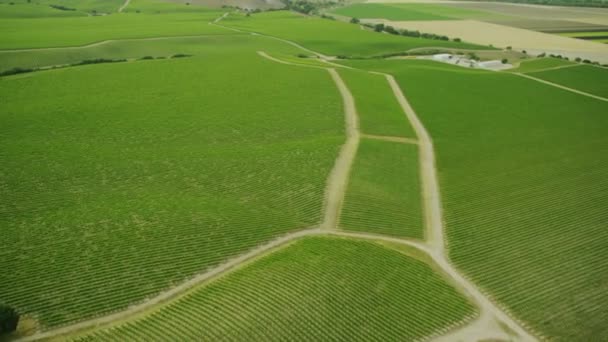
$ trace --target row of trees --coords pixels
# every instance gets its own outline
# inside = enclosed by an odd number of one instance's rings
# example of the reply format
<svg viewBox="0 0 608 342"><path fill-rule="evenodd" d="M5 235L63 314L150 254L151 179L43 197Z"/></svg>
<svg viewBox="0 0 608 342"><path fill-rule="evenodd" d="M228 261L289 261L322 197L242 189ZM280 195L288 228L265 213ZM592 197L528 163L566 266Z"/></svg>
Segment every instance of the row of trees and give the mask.
<svg viewBox="0 0 608 342"><path fill-rule="evenodd" d="M600 63L596 61L592 61L588 59L583 59L579 57L577 57L573 60L578 63L590 64L599 65ZM550 54L549 53L548 57L552 58L563 59L567 61L571 60L568 57L560 55ZM547 57L546 53L542 53L536 57Z"/></svg>
<svg viewBox="0 0 608 342"><path fill-rule="evenodd" d="M285 6L285 9L294 11L305 14L311 14L318 13L319 9L336 6L338 3L330 0L326 1L313 1L315 2L304 0L281 0Z"/></svg>
<svg viewBox="0 0 608 342"><path fill-rule="evenodd" d="M395 35L399 35L418 38L432 39L439 40L448 41L451 39L447 36L443 35L439 35L431 33L423 33L417 30L413 31L405 29L399 30L389 25L385 25L381 23L377 24L370 24L366 23L362 25L370 28L377 32L384 32ZM360 19L352 17L350 22L354 24L360 24ZM461 42L461 38L454 38L453 41L457 42Z"/></svg>

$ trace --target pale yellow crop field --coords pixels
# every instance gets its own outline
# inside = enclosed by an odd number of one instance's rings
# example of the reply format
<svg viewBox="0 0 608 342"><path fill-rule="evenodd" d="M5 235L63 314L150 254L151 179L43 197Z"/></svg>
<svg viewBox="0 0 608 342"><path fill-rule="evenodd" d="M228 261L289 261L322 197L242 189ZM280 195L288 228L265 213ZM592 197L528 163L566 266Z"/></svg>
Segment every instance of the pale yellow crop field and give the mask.
<svg viewBox="0 0 608 342"><path fill-rule="evenodd" d="M608 63L608 46L592 42L522 29L472 20L438 21L407 21L365 20L369 22L376 22L381 21L396 28L412 30L460 38L468 42L504 48L510 46L517 51L525 50L531 54L539 54L544 52L550 54L558 54L573 58L579 57L602 63Z"/></svg>

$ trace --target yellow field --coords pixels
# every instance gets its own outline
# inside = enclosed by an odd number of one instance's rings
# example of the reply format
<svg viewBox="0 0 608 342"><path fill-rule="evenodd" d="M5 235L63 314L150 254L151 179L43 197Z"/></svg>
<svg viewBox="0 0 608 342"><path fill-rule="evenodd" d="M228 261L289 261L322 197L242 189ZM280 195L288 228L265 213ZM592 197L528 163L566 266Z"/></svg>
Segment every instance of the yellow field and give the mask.
<svg viewBox="0 0 608 342"><path fill-rule="evenodd" d="M573 58L579 57L602 63L608 63L608 46L587 41L527 30L472 20L442 21L405 21L401 22L382 20L386 24L402 29L414 30L448 36L453 38L458 37L468 42L499 47L511 46L516 50L525 50L531 54L539 54L544 52L550 54L558 54ZM375 22L380 20L373 20Z"/></svg>

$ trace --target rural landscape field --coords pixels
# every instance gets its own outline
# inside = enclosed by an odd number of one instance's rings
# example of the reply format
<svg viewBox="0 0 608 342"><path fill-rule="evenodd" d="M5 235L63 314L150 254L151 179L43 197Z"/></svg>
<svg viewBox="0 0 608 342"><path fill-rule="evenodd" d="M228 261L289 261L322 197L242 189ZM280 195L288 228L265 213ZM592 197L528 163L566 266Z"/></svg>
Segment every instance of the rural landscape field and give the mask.
<svg viewBox="0 0 608 342"><path fill-rule="evenodd" d="M608 2L602 0L453 1L449 0L0 0L0 268L0 341L557 341L608 342Z"/></svg>

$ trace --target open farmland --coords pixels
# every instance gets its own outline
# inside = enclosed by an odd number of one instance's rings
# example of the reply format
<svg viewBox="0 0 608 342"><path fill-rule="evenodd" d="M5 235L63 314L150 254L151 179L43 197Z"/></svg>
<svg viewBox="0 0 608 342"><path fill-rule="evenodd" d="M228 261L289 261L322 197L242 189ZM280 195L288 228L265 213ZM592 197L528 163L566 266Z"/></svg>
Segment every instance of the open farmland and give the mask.
<svg viewBox="0 0 608 342"><path fill-rule="evenodd" d="M187 295L174 303L137 320L89 335L81 340L114 340L126 337L153 341L180 340L223 340L240 341L263 340L290 340L299 341L322 340L365 341L372 339L385 340L415 340L432 334L438 330L461 324L476 315L474 308L423 261L373 243L336 238L306 238L240 269Z"/></svg>
<svg viewBox="0 0 608 342"><path fill-rule="evenodd" d="M223 25L234 28L268 35L291 40L308 48L327 55L362 56L370 56L401 52L416 48L429 47L476 48L484 48L472 44L416 38L383 34L360 29L359 25L355 25L331 20L309 17L282 11L255 14L248 17L241 15L231 15L222 21Z"/></svg>
<svg viewBox="0 0 608 342"><path fill-rule="evenodd" d="M608 302L604 284L607 280L608 263L603 252L608 248L607 219L608 165L603 157L608 149L605 130L608 126L607 103L509 74L475 71L419 61L364 61L347 63L352 66L394 73L433 137L437 151L449 250L451 260L486 291L539 334L555 341L587 341L608 334L605 324ZM508 88L512 97L503 96Z"/></svg>
<svg viewBox="0 0 608 342"><path fill-rule="evenodd" d="M499 26L497 41L521 40L510 28L481 21L544 21L542 24L596 25L557 16L554 19L454 6L460 3L358 4L337 9L332 3L288 0L17 0L0 6L0 341L595 341L608 334L608 102L604 68L561 58L540 58L515 50L472 44L456 30L445 34L466 42L365 24L392 16L401 24L465 25L467 30ZM516 68L497 73L434 62L439 52L464 55L469 59L506 60ZM348 14L329 16L333 11L352 11L363 20L349 22ZM578 43L586 42L556 35L542 35Z"/></svg>

